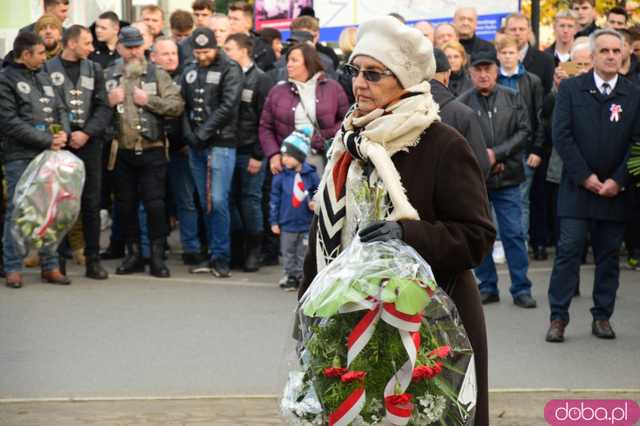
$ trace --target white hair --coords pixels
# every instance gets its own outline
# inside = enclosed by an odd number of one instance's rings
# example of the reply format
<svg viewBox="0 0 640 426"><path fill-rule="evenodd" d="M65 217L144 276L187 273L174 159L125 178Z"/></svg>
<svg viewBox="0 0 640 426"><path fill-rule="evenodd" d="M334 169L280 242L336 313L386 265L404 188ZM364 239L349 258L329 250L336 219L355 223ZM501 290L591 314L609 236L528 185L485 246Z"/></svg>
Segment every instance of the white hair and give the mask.
<svg viewBox="0 0 640 426"><path fill-rule="evenodd" d="M617 38L621 41L622 47L624 47L625 43L624 37L620 33L613 29L607 28L603 29L599 29L592 33L589 37L589 44L592 55L596 53L596 40L600 37L604 35L610 35Z"/></svg>
<svg viewBox="0 0 640 426"><path fill-rule="evenodd" d="M570 54L571 60L574 60L575 58L578 54L579 53L583 51L589 51L590 54L591 52L591 48L589 43L587 42L578 42L580 43L576 43L571 47Z"/></svg>

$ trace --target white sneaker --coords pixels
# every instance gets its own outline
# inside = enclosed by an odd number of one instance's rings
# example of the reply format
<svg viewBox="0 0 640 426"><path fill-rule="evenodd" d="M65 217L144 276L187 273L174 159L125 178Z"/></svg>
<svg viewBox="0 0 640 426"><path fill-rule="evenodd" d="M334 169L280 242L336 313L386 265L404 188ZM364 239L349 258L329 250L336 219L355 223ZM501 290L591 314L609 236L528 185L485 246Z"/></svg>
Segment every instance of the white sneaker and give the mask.
<svg viewBox="0 0 640 426"><path fill-rule="evenodd" d="M106 231L111 226L112 222L108 210L104 209L100 210L100 217L101 229L102 231Z"/></svg>
<svg viewBox="0 0 640 426"><path fill-rule="evenodd" d="M502 244L501 241L495 241L493 248L492 256L493 258L494 263L499 264L503 264L507 261L506 260L504 249Z"/></svg>

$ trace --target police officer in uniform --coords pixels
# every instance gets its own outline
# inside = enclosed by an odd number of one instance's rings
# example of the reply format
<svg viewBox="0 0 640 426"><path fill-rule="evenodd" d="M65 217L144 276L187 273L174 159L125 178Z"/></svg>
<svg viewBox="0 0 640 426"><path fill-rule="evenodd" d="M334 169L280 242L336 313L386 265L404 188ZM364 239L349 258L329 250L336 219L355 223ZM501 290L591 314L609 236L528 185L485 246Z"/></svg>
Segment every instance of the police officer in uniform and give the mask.
<svg viewBox="0 0 640 426"><path fill-rule="evenodd" d="M150 273L157 277L169 277L170 273L163 260L164 240L168 232L165 213L166 174L167 164L165 145L164 117L179 117L183 112L184 104L178 87L165 71L146 61L144 53L144 40L139 30L133 27L126 27L121 30L117 49L124 62L112 66L106 72L106 85L110 105L115 108L115 139L112 145L110 167L115 162L116 201L128 252L123 262L116 270L116 274L128 274L144 271L145 266L140 249L140 235L138 217L138 205L141 200L146 210L149 236L151 242Z"/></svg>
<svg viewBox="0 0 640 426"><path fill-rule="evenodd" d="M15 57L0 73L0 123L2 127L5 176L8 184L8 205L5 217L4 230L4 260L6 271L6 286L12 288L19 288L23 285L21 272L22 260L11 232L11 217L14 206L13 199L18 181L31 161L39 154L46 149L60 150L66 145L69 129L68 117L61 100L56 94L49 76L40 70L46 59L44 41L33 32L22 32L16 38L13 46ZM57 253L41 250L40 254L42 271L41 276L42 281L54 284L68 285L72 281L60 272ZM61 125L64 130L51 134L53 124Z"/></svg>
<svg viewBox="0 0 640 426"><path fill-rule="evenodd" d="M100 203L102 139L105 130L111 121L112 111L107 101L102 68L96 63L87 59L93 48L91 31L80 25L74 25L65 31L62 41L63 49L61 55L47 62L44 69L49 73L54 87L63 101L69 114L71 132L68 148L85 163L85 184L82 197L82 219L85 244L86 276L93 279L102 280L108 278L108 274L100 264L99 251L100 225Z"/></svg>
<svg viewBox="0 0 640 426"><path fill-rule="evenodd" d="M197 28L192 35L194 57L197 62L189 65L185 68L180 86L186 103L184 118L184 139L190 147L190 154L193 177L202 207L206 213L205 221L211 257L207 264L194 267L191 272L209 271L217 277L230 277L230 219L229 198L236 156L238 111L242 89L243 76L241 67L229 58L217 45L214 33L210 28Z"/></svg>

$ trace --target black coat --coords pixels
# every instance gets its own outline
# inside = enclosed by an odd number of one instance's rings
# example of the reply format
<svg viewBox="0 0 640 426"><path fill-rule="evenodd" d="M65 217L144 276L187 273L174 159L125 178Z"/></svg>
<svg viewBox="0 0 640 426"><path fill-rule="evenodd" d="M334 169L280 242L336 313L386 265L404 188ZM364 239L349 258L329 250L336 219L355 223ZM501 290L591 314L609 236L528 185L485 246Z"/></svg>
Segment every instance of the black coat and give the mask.
<svg viewBox="0 0 640 426"><path fill-rule="evenodd" d="M0 112L1 134L3 146L3 162L18 160L30 160L34 158L44 150L50 147L53 139L48 128L50 124L60 124L67 133L71 131L68 114L63 102L54 88L49 75L42 71L31 71L23 65L11 61L0 73Z"/></svg>
<svg viewBox="0 0 640 426"><path fill-rule="evenodd" d="M495 51L495 47L492 43L482 39L478 37L474 34L473 38L467 39L461 39L459 40L465 49L466 53L470 56L475 52L482 50L491 50Z"/></svg>
<svg viewBox="0 0 640 426"><path fill-rule="evenodd" d="M460 96L460 95L473 87L473 85L468 74L467 70L463 68L463 69L454 74L452 71L448 87L451 92L456 96Z"/></svg>
<svg viewBox="0 0 640 426"><path fill-rule="evenodd" d="M542 158L544 151L543 147L545 144L545 134L542 121L542 111L544 98L542 85L540 80L535 74L525 71L517 77L518 91L522 98L528 111L531 130L531 137L527 142L525 152L527 157L531 154L535 154ZM500 76L498 82L505 77Z"/></svg>
<svg viewBox="0 0 640 426"><path fill-rule="evenodd" d="M576 33L575 38L582 37L588 37L590 34L599 29L599 28L595 23L595 19L589 26L584 29L581 30Z"/></svg>
<svg viewBox="0 0 640 426"><path fill-rule="evenodd" d="M476 115L469 107L456 100L454 96L449 89L440 82L436 80L431 80L431 91L434 101L439 104L441 121L457 130L464 137L471 147L478 162L485 178L489 175L490 170L490 166L485 143L479 121Z"/></svg>
<svg viewBox="0 0 640 426"><path fill-rule="evenodd" d="M93 44L95 49L88 58L97 63L105 70L114 64L120 57L120 56L116 49L110 50L106 44L102 42L98 42Z"/></svg>
<svg viewBox="0 0 640 426"><path fill-rule="evenodd" d="M524 181L523 154L527 142L530 137L531 131L527 109L518 93L511 89L497 85L489 96L484 96L474 89L469 90L459 97L459 101L469 106L479 116L486 146L494 151L497 163L503 163L505 168L503 172L491 175L487 182L487 188L492 189L500 189L520 184Z"/></svg>
<svg viewBox="0 0 640 426"><path fill-rule="evenodd" d="M239 113L237 133L238 152L250 154L255 160L262 160L264 156L259 140L258 133L258 127L263 106L269 92L273 84L271 78L254 64L244 74L244 78L239 109Z"/></svg>
<svg viewBox="0 0 640 426"><path fill-rule="evenodd" d="M237 147L236 134L240 100L242 91L243 73L239 65L228 57L219 47L214 62L206 68L202 68L196 63L189 64L184 70L180 85L185 105L183 125L186 143L196 147L208 146Z"/></svg>
<svg viewBox="0 0 640 426"><path fill-rule="evenodd" d="M542 82L545 95L548 94L553 86L553 80L555 69L555 65L554 58L548 54L538 50L533 46L529 46L526 54L522 62L526 70L538 76Z"/></svg>
<svg viewBox="0 0 640 426"><path fill-rule="evenodd" d="M266 72L274 68L276 61L276 57L272 47L259 37L257 33L251 32L249 35L251 36L253 43L253 60L258 67L262 70Z"/></svg>
<svg viewBox="0 0 640 426"><path fill-rule="evenodd" d="M626 79L619 77L616 85L610 96L603 96L596 87L593 71L577 77L568 79L561 83L556 99L552 132L554 145L564 164L558 199L558 216L563 217L604 220L623 222L625 218L626 190L613 198L604 198L589 191L581 185L592 174L596 174L601 182L611 178L623 188L629 183L627 168L627 161L631 144L640 142L640 90ZM618 104L621 108L618 122L612 119L611 107Z"/></svg>

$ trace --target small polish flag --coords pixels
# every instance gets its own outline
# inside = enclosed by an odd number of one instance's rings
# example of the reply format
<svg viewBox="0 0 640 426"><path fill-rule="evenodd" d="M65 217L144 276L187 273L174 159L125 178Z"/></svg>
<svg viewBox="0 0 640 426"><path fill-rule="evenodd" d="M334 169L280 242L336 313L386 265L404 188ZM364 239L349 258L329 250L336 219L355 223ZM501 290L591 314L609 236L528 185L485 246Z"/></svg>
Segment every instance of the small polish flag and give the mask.
<svg viewBox="0 0 640 426"><path fill-rule="evenodd" d="M292 200L292 206L295 208L299 208L306 197L307 197L308 193L305 189L303 180L300 173L296 173L294 181L293 195Z"/></svg>

